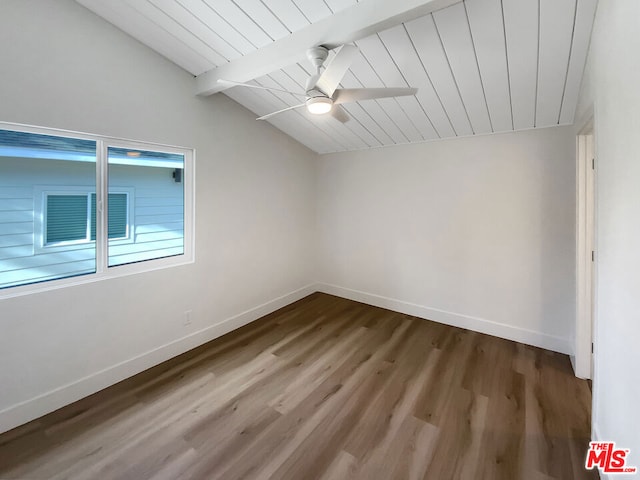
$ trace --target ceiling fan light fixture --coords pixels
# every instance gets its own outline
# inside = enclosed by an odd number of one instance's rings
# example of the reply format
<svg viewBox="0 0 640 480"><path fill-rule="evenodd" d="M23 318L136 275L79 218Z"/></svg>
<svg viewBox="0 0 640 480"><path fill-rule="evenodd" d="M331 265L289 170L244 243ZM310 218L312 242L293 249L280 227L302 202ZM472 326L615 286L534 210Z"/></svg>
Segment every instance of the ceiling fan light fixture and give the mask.
<svg viewBox="0 0 640 480"><path fill-rule="evenodd" d="M307 100L306 105L309 113L317 115L324 114L328 113L331 109L333 103L331 99L326 97L314 97Z"/></svg>

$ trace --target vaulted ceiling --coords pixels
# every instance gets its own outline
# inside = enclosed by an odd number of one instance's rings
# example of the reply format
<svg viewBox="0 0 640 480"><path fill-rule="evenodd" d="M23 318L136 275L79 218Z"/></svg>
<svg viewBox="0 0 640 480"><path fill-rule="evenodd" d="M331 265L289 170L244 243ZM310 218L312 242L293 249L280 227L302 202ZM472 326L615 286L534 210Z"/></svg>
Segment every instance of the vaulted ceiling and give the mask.
<svg viewBox="0 0 640 480"><path fill-rule="evenodd" d="M328 115L311 115L304 109L292 110L270 118L268 122L318 153L341 151L454 137L572 124L587 53L597 0L359 0L156 0L76 0L197 77L194 81L194 94L210 94L221 91L259 116L300 103L300 97L286 93L241 87L225 88L216 83L217 77L302 93L307 79L315 70L303 56L307 48L319 44L335 47L349 41L361 50L340 85L345 88L374 87L418 87L416 96L368 100L342 106L352 119L345 124Z"/></svg>

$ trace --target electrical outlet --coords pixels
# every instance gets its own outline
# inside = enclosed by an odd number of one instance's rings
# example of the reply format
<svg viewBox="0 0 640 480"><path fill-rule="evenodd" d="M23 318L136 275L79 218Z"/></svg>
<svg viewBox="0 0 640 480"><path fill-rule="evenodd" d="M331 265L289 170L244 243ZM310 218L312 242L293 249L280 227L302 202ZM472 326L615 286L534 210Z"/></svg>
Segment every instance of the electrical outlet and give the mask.
<svg viewBox="0 0 640 480"><path fill-rule="evenodd" d="M183 322L184 326L190 326L192 321L192 311L190 310L184 312Z"/></svg>

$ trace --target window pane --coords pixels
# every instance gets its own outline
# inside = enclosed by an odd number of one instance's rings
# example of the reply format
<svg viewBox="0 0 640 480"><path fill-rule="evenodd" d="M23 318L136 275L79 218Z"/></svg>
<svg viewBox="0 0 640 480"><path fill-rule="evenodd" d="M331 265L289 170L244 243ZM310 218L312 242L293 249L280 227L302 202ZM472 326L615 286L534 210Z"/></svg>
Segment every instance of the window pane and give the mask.
<svg viewBox="0 0 640 480"><path fill-rule="evenodd" d="M127 238L127 229L128 209L127 194L108 194L109 211L108 220L108 238ZM92 193L91 198L92 215L91 218L91 240L95 240L96 236L96 218L95 211L96 195Z"/></svg>
<svg viewBox="0 0 640 480"><path fill-rule="evenodd" d="M95 191L96 163L96 142L86 140L5 130L0 129L0 288L15 286L96 272L95 245L87 239L88 194ZM49 218L46 213L52 211L53 215Z"/></svg>
<svg viewBox="0 0 640 480"><path fill-rule="evenodd" d="M87 239L87 195L61 195L51 194L47 196L47 206L45 214L46 222L46 244L49 245L58 242L66 242Z"/></svg>
<svg viewBox="0 0 640 480"><path fill-rule="evenodd" d="M184 192L182 175L184 167L184 155L177 154L110 147L108 151L109 182L109 220L108 265L113 266L184 254ZM117 193L127 191L129 195L121 195L117 198ZM112 227L115 236L111 237Z"/></svg>

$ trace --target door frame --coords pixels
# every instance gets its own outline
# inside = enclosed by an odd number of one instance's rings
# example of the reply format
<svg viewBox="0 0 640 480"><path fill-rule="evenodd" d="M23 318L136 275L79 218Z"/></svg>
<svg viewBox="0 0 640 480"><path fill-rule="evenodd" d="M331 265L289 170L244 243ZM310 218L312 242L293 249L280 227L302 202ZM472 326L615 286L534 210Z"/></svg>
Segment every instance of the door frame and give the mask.
<svg viewBox="0 0 640 480"><path fill-rule="evenodd" d="M580 378L593 379L593 361L595 346L595 300L596 296L595 281L596 256L595 233L596 210L595 181L596 170L594 121L592 116L584 124L578 132L576 139L576 310L575 339L573 363L575 375Z"/></svg>

